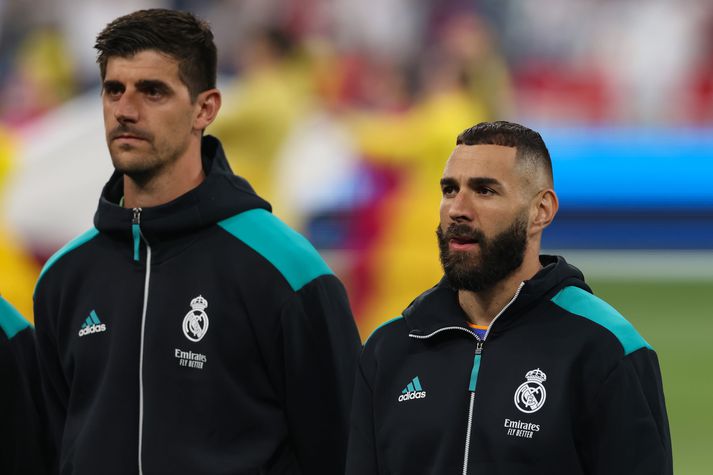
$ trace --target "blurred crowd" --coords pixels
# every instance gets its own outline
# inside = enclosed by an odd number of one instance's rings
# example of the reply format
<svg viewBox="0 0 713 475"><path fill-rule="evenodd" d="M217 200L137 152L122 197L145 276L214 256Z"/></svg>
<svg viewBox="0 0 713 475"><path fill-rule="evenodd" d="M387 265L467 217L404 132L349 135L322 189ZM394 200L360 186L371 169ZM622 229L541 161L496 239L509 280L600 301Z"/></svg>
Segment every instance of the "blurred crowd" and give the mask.
<svg viewBox="0 0 713 475"><path fill-rule="evenodd" d="M347 286L364 337L382 320L398 315L413 295L434 284L441 275L435 242L439 195L438 179L459 131L482 120L515 120L535 127L539 124L605 124L710 125L713 121L713 2L702 0L359 0L191 0L158 1L0 0L0 292L30 318L32 286L43 261L61 244L40 246L6 220L7 196L3 192L30 141L40 140L34 127L48 115L90 94L97 103L99 78L92 47L95 34L113 17L140 8L158 6L191 10L212 24L219 50L223 106L219 119L207 132L220 137L235 172L246 177L260 193L271 201L276 214L311 238ZM31 215L21 202L12 205Z"/></svg>

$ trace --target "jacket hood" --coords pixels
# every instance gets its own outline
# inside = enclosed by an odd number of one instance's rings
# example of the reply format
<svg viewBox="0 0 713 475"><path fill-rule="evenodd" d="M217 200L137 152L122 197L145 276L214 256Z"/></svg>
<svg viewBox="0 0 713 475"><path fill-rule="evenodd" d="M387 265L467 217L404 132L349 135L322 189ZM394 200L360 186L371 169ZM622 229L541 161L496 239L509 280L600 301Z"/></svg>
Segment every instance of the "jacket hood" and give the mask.
<svg viewBox="0 0 713 475"><path fill-rule="evenodd" d="M202 229L241 212L257 208L271 210L269 203L258 196L246 180L233 174L219 140L211 136L204 136L201 143L202 163L206 178L199 186L170 202L156 207L142 208L140 215L141 232L149 242L162 241ZM115 171L103 189L97 210L94 217L94 225L100 232L130 237L134 210L119 206L123 193L123 174Z"/></svg>
<svg viewBox="0 0 713 475"><path fill-rule="evenodd" d="M591 293L589 286L585 283L583 274L580 270L566 262L564 258L560 256L540 255L540 261L543 268L534 276L525 282L516 299L497 320L497 328L492 330L493 333L500 331L512 324L523 311L536 304L555 295L561 289L568 286L575 286L583 289ZM411 334L416 335L427 335L441 328L452 326L459 326L467 328L468 317L461 307L458 301L457 290L452 288L445 275L437 285L415 299L403 313Z"/></svg>

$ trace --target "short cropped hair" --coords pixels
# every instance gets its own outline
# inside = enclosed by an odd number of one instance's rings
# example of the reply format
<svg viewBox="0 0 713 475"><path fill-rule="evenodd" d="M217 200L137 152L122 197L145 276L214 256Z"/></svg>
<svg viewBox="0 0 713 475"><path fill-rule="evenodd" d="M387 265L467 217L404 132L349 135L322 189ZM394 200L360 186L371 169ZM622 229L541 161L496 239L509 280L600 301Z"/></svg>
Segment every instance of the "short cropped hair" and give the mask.
<svg viewBox="0 0 713 475"><path fill-rule="evenodd" d="M110 57L129 57L146 50L153 50L167 55L178 61L180 79L187 87L193 101L199 93L216 87L217 65L217 52L212 31L207 23L188 12L164 9L147 9L134 12L116 19L109 23L97 36L95 47L102 80L105 78L107 63Z"/></svg>
<svg viewBox="0 0 713 475"><path fill-rule="evenodd" d="M554 186L552 164L549 152L540 134L522 125L505 121L496 121L494 122L482 122L463 131L456 139L456 145L496 145L516 148L516 158L525 165L544 172L551 185Z"/></svg>

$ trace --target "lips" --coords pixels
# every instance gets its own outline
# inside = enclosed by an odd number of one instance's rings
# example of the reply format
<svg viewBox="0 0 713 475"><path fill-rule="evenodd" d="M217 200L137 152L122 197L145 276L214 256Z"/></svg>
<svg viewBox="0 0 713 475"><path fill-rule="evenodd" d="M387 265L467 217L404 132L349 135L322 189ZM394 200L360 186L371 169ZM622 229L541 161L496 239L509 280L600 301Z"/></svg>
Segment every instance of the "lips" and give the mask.
<svg viewBox="0 0 713 475"><path fill-rule="evenodd" d="M112 138L112 140L119 140L123 139L128 140L146 140L145 138L133 135L122 134Z"/></svg>
<svg viewBox="0 0 713 475"><path fill-rule="evenodd" d="M137 140L150 141L150 137L149 134L136 130L129 129L125 127L119 127L109 133L109 137L110 141L122 139L129 140Z"/></svg>
<svg viewBox="0 0 713 475"><path fill-rule="evenodd" d="M475 244L477 243L477 239L469 237L465 237L451 236L449 240L454 243L462 245L471 244Z"/></svg>
<svg viewBox="0 0 713 475"><path fill-rule="evenodd" d="M447 243L449 249L453 251L469 251L474 249L482 241L484 237L481 231L474 229L467 225L463 224L451 224L442 237L444 244Z"/></svg>
<svg viewBox="0 0 713 475"><path fill-rule="evenodd" d="M452 251L469 251L474 249L477 245L477 241L471 240L450 239L448 242L449 244L449 249Z"/></svg>

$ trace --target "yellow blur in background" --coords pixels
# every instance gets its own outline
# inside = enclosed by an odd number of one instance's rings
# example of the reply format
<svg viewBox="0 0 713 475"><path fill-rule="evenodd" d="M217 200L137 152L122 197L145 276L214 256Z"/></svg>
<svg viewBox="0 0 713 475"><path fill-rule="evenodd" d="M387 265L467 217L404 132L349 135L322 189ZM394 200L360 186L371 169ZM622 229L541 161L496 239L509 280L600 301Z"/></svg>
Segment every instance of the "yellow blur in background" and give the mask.
<svg viewBox="0 0 713 475"><path fill-rule="evenodd" d="M8 132L0 128L0 292L6 300L10 301L27 318L32 322L32 296L34 285L40 269L38 263L23 248L22 243L13 234L8 227L3 216L4 204L4 195L3 191L13 168L13 158L17 156L14 149L15 144Z"/></svg>

